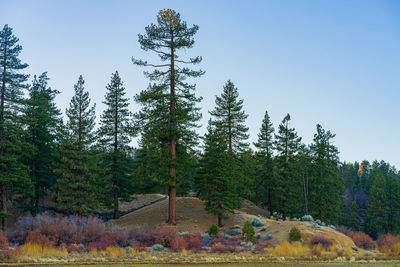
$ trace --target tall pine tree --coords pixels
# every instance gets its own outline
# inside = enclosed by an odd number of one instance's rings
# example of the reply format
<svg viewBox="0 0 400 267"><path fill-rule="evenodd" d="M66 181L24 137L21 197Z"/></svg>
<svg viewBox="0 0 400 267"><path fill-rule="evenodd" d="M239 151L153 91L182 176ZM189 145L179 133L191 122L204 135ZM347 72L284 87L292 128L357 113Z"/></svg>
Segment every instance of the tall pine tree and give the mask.
<svg viewBox="0 0 400 267"><path fill-rule="evenodd" d="M156 68L153 72L145 72L146 76L152 81L156 82L136 96L136 101L144 107L136 116L141 126L148 125L146 134L154 136L156 140L166 140L169 144L169 158L168 183L169 199L168 222L176 225L176 197L177 175L177 145L178 139L188 147L195 145L198 138L194 128L198 127L196 123L201 119L200 109L194 105L202 100L194 95L195 86L184 81L188 78L199 77L205 73L201 70L197 71L178 65L185 64L197 64L201 62L201 57L190 58L189 60L182 60L177 52L194 47L194 36L198 30L198 26L194 25L190 27L181 19L180 14L170 9L164 9L159 12L157 18L157 24L151 24L145 28L145 35L139 34L139 42L143 50L155 52L161 58L162 64L151 64L146 61L132 59L134 64L141 66L147 66ZM160 123L162 127L152 127Z"/></svg>
<svg viewBox="0 0 400 267"><path fill-rule="evenodd" d="M114 219L119 218L119 199L129 201L133 192L132 174L133 168L132 158L129 154L133 151L129 145L133 131L131 124L132 115L128 108L129 104L129 99L125 97L126 92L117 70L111 77L111 81L107 86L107 92L103 103L107 106L102 115L100 127L98 132L101 145L106 151L104 159L104 164L108 171L109 178L106 182L107 193L106 201L112 198L112 202L107 204L112 206L114 211Z"/></svg>
<svg viewBox="0 0 400 267"><path fill-rule="evenodd" d="M21 159L22 151L24 146L23 141L22 117L23 89L27 88L25 83L29 76L21 73L28 65L21 62L18 57L23 48L18 44L19 39L13 35L12 29L6 24L0 32L0 94L0 192L2 205L0 214L2 229L5 230L5 219L8 215L7 208L8 193L12 189L21 189L21 193L26 193L32 190L31 184L28 178L28 169L26 165L22 164Z"/></svg>
<svg viewBox="0 0 400 267"><path fill-rule="evenodd" d="M254 144L257 149L259 149L259 157L261 162L260 177L261 178L259 190L263 192L265 197L262 202L263 205L268 207L268 210L272 216L273 212L273 192L274 188L273 169L273 137L274 129L268 113L266 110L262 123L260 131L258 135L258 141Z"/></svg>
<svg viewBox="0 0 400 267"><path fill-rule="evenodd" d="M60 208L77 214L86 214L89 208L95 208L99 206L99 199L96 195L98 183L97 179L97 158L92 151L92 147L94 142L95 110L95 106L90 105L89 93L84 89L84 78L80 76L77 84L74 86L75 94L71 100L70 105L66 112L68 119L62 143L60 146L60 158L55 171L58 175L57 184L58 190L57 200Z"/></svg>
<svg viewBox="0 0 400 267"><path fill-rule="evenodd" d="M229 174L229 166L228 161L229 159L227 145L225 136L221 128L212 125L211 120L208 127L208 131L204 138L204 154L200 162L200 172L198 177L196 180L196 190L199 198L205 201L205 207L208 212L217 216L218 226L223 226L222 220L228 217L228 213L233 213L234 210L236 194L232 185L232 178Z"/></svg>
<svg viewBox="0 0 400 267"><path fill-rule="evenodd" d="M297 156L301 146L301 137L298 136L294 128L289 128L290 116L288 113L280 124L278 132L275 136L276 158L275 170L277 187L276 186L277 202L277 211L282 214L283 218L287 216L298 216L301 209L300 205L302 198L302 183L300 174L297 165Z"/></svg>
<svg viewBox="0 0 400 267"><path fill-rule="evenodd" d="M248 145L245 141L248 139L248 127L246 127L245 122L248 116L243 110L243 99L238 99L239 94L237 89L232 82L228 80L223 89L221 96L217 96L215 101L216 105L215 109L209 113L214 117L214 124L219 124L223 133L227 140L229 152L239 152L243 151L247 149Z"/></svg>
<svg viewBox="0 0 400 267"><path fill-rule="evenodd" d="M35 189L34 197L31 198L30 208L33 215L39 210L39 206L44 197L55 183L53 166L55 162L56 144L56 129L60 122L60 111L57 107L54 101L56 96L59 92L49 87L48 82L49 79L46 72L37 77L35 75L32 86L29 89L29 96L25 111L25 115L27 126L27 141L33 146L33 150L25 156L25 162L30 168L30 177Z"/></svg>

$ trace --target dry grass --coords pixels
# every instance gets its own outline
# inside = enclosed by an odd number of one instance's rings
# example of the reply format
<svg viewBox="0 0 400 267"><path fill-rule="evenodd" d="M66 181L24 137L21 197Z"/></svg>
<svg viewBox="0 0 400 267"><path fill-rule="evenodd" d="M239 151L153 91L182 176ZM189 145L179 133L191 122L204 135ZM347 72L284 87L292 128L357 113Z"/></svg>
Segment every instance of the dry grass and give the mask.
<svg viewBox="0 0 400 267"><path fill-rule="evenodd" d="M45 246L40 244L34 243L29 242L20 247L21 256L25 258L25 257L32 258L56 257L66 257L68 256L68 252L66 248L57 248Z"/></svg>
<svg viewBox="0 0 400 267"><path fill-rule="evenodd" d="M304 246L299 242L290 243L286 241L282 241L277 247L270 247L266 248L266 252L272 255L279 257L292 257L299 258L308 257L311 255L309 246Z"/></svg>

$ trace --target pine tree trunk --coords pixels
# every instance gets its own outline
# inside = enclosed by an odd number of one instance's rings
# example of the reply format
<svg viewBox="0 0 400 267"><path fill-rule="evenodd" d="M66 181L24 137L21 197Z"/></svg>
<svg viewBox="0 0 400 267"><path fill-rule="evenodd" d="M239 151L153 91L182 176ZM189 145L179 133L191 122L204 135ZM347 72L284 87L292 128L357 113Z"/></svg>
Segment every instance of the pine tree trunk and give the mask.
<svg viewBox="0 0 400 267"><path fill-rule="evenodd" d="M222 219L219 215L218 217L218 227L222 227L223 226Z"/></svg>
<svg viewBox="0 0 400 267"><path fill-rule="evenodd" d="M0 184L0 188L2 203L2 212L4 213L1 219L2 229L2 231L5 231L5 216L7 212L6 200L6 186L4 182L3 182L1 183Z"/></svg>
<svg viewBox="0 0 400 267"><path fill-rule="evenodd" d="M4 148L3 146L5 142L4 133L4 113L5 91L5 83L6 65L5 67L6 58L4 58L4 65L2 79L3 77L2 84L0 100L0 157L4 157ZM7 213L6 198L6 185L4 182L0 183L0 187L2 203L2 211L4 215L1 219L2 229L4 232L5 228L5 213ZM4 48L4 55L6 55L6 48ZM6 170L1 169L0 172L4 172Z"/></svg>
<svg viewBox="0 0 400 267"><path fill-rule="evenodd" d="M273 213L272 198L271 186L269 186L268 189L268 208L270 215L270 217Z"/></svg>
<svg viewBox="0 0 400 267"><path fill-rule="evenodd" d="M118 219L119 217L119 210L118 193L118 187L116 183L115 182L114 180L114 188L113 186L114 194L114 202L113 206L114 210L114 219Z"/></svg>
<svg viewBox="0 0 400 267"><path fill-rule="evenodd" d="M175 48L171 47L171 59L170 63L171 65L170 72L171 70L170 85L170 125L171 129L172 137L170 141L170 148L171 162L170 166L169 173L171 180L169 191L169 206L168 223L172 225L176 225L176 163L176 133L175 110L176 106L175 91L175 84L174 53L174 49ZM171 37L171 43L175 42L174 41L174 37L172 32Z"/></svg>

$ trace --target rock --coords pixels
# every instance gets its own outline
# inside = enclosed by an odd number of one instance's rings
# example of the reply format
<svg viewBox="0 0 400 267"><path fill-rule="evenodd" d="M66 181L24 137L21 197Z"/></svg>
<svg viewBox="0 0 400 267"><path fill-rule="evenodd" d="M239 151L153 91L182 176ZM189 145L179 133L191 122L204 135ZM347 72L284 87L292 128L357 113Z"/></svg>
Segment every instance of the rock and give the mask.
<svg viewBox="0 0 400 267"><path fill-rule="evenodd" d="M200 236L203 238L209 238L209 234L208 233L204 233Z"/></svg>
<svg viewBox="0 0 400 267"><path fill-rule="evenodd" d="M258 234L254 234L256 235L254 236L256 239L260 239L261 238L261 234L260 233L256 233Z"/></svg>
<svg viewBox="0 0 400 267"><path fill-rule="evenodd" d="M266 235L266 240L271 240L273 237L271 232L268 232Z"/></svg>
<svg viewBox="0 0 400 267"><path fill-rule="evenodd" d="M235 229L240 229L240 225L237 224L232 227Z"/></svg>
<svg viewBox="0 0 400 267"><path fill-rule="evenodd" d="M364 254L364 256L369 256L371 254L367 251L365 251Z"/></svg>
<svg viewBox="0 0 400 267"><path fill-rule="evenodd" d="M352 248L354 251L358 251L359 250L357 246L353 246Z"/></svg>
<svg viewBox="0 0 400 267"><path fill-rule="evenodd" d="M264 225L260 230L260 232L263 232L267 230L267 229Z"/></svg>
<svg viewBox="0 0 400 267"><path fill-rule="evenodd" d="M307 221L314 222L314 220L312 216L310 215L305 215L300 219L303 221Z"/></svg>

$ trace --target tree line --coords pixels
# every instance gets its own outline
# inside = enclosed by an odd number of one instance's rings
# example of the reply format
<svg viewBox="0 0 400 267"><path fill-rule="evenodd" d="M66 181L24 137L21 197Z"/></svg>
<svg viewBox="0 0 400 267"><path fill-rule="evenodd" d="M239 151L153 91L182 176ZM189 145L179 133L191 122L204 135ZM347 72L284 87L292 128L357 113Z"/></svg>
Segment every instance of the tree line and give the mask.
<svg viewBox="0 0 400 267"><path fill-rule="evenodd" d="M185 60L181 52L193 47L198 25L188 26L174 10L164 9L157 14L157 22L145 27L145 33L137 36L142 50L159 55L160 63L132 58L133 64L151 69L143 73L149 80L149 86L134 97L138 112L131 113L125 87L118 71L111 75L104 101L106 108L101 115L99 125L95 128L95 105L91 101L83 76L78 78L64 121L54 101L59 92L48 85L49 78L46 72L36 77L28 84L29 75L22 73L28 65L20 61L19 56L22 49L9 26L5 25L0 33L1 100L0 105L0 189L2 208L0 214L4 230L9 205L35 214L43 210L45 197L53 199L59 209L75 214L87 214L94 210L113 209L114 218L119 218L119 201L130 201L134 193L163 193L169 195L168 223L176 224L176 196L193 192L204 201L206 210L216 216L219 225L240 205L243 199L248 199L282 219L311 215L330 224L345 225L354 229L364 229L374 237L383 232L400 232L400 194L399 173L395 168L384 162L353 164L340 162L334 142L335 134L318 124L312 144L305 145L291 124L291 116L287 114L275 130L267 111L261 124L257 141L252 149L248 140L247 116L238 89L232 81L226 81L221 94L215 98L215 108L211 111L206 134L200 137L196 131L202 116L199 104L203 98L196 96L196 86L186 80L202 76L205 71L189 68L203 61L199 55ZM132 137L139 137L138 148L131 147Z"/></svg>

